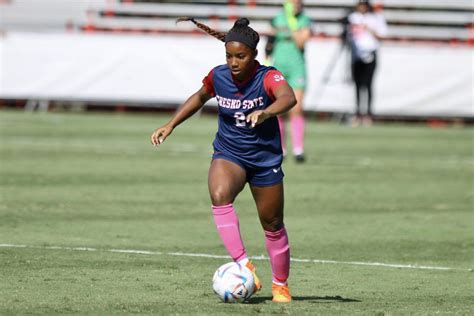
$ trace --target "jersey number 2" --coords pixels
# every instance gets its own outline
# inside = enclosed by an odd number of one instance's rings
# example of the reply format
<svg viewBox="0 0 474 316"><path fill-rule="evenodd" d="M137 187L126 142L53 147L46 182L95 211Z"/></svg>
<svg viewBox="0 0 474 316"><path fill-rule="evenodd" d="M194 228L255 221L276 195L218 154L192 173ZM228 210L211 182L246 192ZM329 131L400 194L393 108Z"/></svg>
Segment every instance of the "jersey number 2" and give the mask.
<svg viewBox="0 0 474 316"><path fill-rule="evenodd" d="M236 119L236 124L234 124L238 127L245 127L246 125L246 117L244 113L242 112L235 112L234 115L235 121Z"/></svg>

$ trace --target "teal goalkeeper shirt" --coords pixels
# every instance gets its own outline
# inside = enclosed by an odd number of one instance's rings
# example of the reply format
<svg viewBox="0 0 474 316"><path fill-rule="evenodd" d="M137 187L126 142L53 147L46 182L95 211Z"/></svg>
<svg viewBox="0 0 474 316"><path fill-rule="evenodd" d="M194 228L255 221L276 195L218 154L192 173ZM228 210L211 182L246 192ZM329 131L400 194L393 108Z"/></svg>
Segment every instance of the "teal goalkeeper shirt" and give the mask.
<svg viewBox="0 0 474 316"><path fill-rule="evenodd" d="M275 41L272 56L273 60L278 63L286 61L289 63L296 63L303 64L305 63L304 56L304 51L298 48L291 35L291 31L290 31L287 18L284 11L282 11L272 19L271 24L275 31ZM297 29L310 28L311 26L311 21L309 17L303 13L296 16L297 20Z"/></svg>

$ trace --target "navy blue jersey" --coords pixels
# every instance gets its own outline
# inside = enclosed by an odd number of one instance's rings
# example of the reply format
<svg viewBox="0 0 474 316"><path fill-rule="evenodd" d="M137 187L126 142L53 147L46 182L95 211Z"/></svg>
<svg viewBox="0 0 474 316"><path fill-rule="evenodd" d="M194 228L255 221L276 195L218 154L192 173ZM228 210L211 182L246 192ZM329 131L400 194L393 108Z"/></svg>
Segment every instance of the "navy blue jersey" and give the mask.
<svg viewBox="0 0 474 316"><path fill-rule="evenodd" d="M284 82L283 76L275 68L263 66L257 63L254 74L250 79L243 83L235 82L228 66L222 65L215 67L203 81L207 91L213 96L215 96L218 103L218 130L213 144L215 152L229 155L251 168L269 168L280 165L282 161L282 152L279 125L276 117L269 118L262 123L252 128L250 123L245 122L245 117L255 110L263 110L274 102L273 91Z"/></svg>

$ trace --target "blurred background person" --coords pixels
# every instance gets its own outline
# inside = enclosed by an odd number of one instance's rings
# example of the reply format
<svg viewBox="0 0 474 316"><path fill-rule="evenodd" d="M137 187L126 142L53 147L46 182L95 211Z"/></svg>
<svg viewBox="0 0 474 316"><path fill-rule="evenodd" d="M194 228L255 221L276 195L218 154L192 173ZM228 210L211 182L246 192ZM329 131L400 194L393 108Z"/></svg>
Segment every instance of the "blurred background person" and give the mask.
<svg viewBox="0 0 474 316"><path fill-rule="evenodd" d="M284 3L284 9L274 17L271 22L272 28L272 34L267 41L266 51L268 62L272 63L278 70L282 72L290 86L293 88L297 100L297 104L288 114L290 120L291 130L292 152L297 162L305 162L304 149L304 129L305 123L303 111L303 99L307 83L306 66L304 51L306 42L311 38L311 20L303 11L303 0L289 0ZM279 122L284 156L286 154L285 122L283 116L279 116Z"/></svg>
<svg viewBox="0 0 474 316"><path fill-rule="evenodd" d="M372 84L377 62L377 54L380 44L380 39L387 35L387 25L385 20L381 13L381 5L376 11L369 0L359 0L356 5L355 11L350 14L348 18L349 27L348 38L351 49L351 62L352 78L355 84L356 98L356 104L355 115L350 121L353 126L357 126L361 123L368 125L372 125L372 97L373 99ZM365 104L365 111L362 110L362 104Z"/></svg>

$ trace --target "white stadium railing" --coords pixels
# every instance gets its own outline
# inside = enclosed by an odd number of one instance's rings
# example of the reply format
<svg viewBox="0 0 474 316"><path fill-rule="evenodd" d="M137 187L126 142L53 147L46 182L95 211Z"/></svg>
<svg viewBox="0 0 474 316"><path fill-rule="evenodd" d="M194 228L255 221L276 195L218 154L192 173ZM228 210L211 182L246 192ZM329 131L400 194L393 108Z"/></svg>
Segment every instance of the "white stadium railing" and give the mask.
<svg viewBox="0 0 474 316"><path fill-rule="evenodd" d="M199 4L199 1L156 1L156 3L144 3L140 2L126 3L116 0L77 0L73 1L55 0L12 0L0 6L0 29L4 31L18 30L55 31L78 29L110 31L135 31L156 32L191 31L190 27L176 27L174 21L177 17L185 15L198 17L206 23L210 19L220 32L227 30L231 24L225 22L229 17L246 16L252 20L252 24L258 31L265 33L269 31L268 21L280 10L282 1L261 0L253 1L254 6L248 6L249 0L219 1L206 1L207 4ZM385 0L380 2L386 7L384 14L390 26L390 37L396 39L413 40L450 40L473 41L473 0L463 0L440 1L436 0ZM354 0L307 0L305 10L314 22L315 35L338 36L341 32L340 20L354 4ZM235 5L228 5L231 1ZM223 20L218 23L214 20Z"/></svg>

